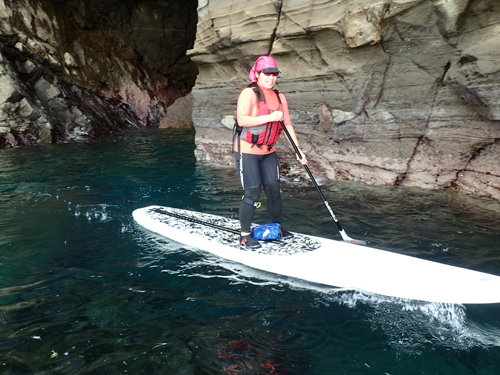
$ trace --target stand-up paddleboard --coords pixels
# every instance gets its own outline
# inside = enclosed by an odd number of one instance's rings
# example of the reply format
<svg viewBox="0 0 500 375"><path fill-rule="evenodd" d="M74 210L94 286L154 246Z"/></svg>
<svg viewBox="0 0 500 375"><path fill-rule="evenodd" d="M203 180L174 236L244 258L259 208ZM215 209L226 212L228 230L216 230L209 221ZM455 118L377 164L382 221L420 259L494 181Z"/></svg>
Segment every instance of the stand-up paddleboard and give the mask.
<svg viewBox="0 0 500 375"><path fill-rule="evenodd" d="M500 277L489 274L447 265L359 245L295 233L293 237L285 238L278 242L261 242L262 247L255 249L244 249L239 246L239 221L235 219L174 208L157 206L150 206L134 210L133 215L136 222L147 229L177 242L203 250L237 263L261 270L304 280L314 283L400 298L433 302L471 304L500 303Z"/></svg>

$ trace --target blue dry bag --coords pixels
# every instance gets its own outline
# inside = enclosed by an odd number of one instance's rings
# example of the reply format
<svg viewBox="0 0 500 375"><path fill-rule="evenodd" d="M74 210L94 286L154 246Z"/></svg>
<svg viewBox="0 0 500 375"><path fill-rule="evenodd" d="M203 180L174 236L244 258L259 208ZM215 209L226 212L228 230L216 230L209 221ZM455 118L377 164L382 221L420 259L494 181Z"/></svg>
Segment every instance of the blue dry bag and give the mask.
<svg viewBox="0 0 500 375"><path fill-rule="evenodd" d="M281 240L283 238L279 223L271 223L269 224L265 224L252 228L251 233L252 237L257 240L271 241L274 240Z"/></svg>

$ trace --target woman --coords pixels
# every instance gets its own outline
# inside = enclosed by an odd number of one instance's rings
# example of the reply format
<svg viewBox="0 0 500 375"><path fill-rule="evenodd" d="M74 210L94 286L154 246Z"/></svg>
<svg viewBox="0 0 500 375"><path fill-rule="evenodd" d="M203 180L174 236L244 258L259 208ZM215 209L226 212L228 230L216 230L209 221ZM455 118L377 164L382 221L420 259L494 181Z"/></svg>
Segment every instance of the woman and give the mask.
<svg viewBox="0 0 500 375"><path fill-rule="evenodd" d="M252 83L240 93L237 108L238 133L234 143L234 148L236 165L244 191L244 196L239 209L241 229L240 245L244 247L258 247L262 246L250 235L250 228L261 190L262 185L267 198L268 210L272 222L281 223L282 215L282 203L280 191L279 169L277 157L274 146L282 131L281 124L285 125L294 142L299 148L302 158L296 157L302 164L306 164L307 160L299 144L289 116L287 101L284 95L273 90L280 72L274 59L269 56L261 56L256 61L248 76ZM283 236L292 236L289 232L282 230Z"/></svg>

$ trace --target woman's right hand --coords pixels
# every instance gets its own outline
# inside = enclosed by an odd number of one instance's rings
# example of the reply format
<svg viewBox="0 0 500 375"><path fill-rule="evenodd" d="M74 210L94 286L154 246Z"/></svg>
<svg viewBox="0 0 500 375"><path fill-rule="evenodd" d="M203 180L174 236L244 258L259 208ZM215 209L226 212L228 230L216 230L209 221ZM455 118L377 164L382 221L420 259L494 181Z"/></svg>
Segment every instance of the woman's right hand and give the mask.
<svg viewBox="0 0 500 375"><path fill-rule="evenodd" d="M283 120L283 112L278 110L273 112L268 116L270 116L269 119L270 121L268 122L278 122Z"/></svg>

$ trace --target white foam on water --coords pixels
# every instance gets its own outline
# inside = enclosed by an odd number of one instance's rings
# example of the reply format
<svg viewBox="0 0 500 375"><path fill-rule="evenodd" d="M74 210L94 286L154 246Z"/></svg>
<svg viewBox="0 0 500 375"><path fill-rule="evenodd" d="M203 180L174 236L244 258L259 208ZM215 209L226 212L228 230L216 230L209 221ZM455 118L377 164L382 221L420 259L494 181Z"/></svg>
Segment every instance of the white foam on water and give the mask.
<svg viewBox="0 0 500 375"><path fill-rule="evenodd" d="M107 222L112 220L109 210L110 206L106 204L84 205L77 204L73 207L70 201L68 205L68 210L73 211L75 217L80 217L80 216L85 218L89 221L96 221Z"/></svg>
<svg viewBox="0 0 500 375"><path fill-rule="evenodd" d="M439 303L407 300L383 296L370 295L355 291L344 293L332 293L318 298L325 303L337 303L354 309L361 305L366 306L366 318L371 324L373 328L382 330L388 339L388 344L398 353L402 354L417 355L421 354L423 348L429 345L438 346L456 350L469 350L474 347L485 348L495 346L500 346L500 329L483 325L477 322L470 321L467 317L467 307L460 304Z"/></svg>

